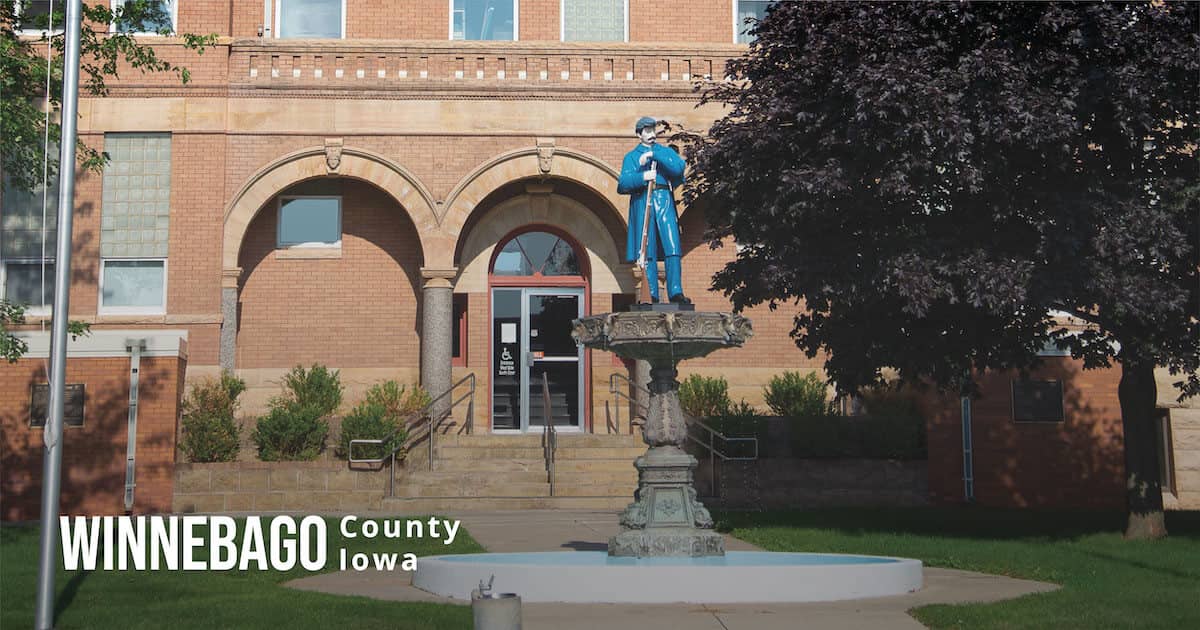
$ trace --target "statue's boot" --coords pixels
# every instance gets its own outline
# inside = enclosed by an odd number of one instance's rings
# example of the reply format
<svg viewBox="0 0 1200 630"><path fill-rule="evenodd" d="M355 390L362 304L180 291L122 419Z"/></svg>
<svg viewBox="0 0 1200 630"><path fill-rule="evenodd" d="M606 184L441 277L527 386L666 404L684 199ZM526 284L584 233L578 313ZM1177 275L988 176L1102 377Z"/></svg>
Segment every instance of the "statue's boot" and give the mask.
<svg viewBox="0 0 1200 630"><path fill-rule="evenodd" d="M668 291L669 301L676 304L692 304L692 301L683 294L681 283L681 256L667 256L665 260L666 272L666 279Z"/></svg>

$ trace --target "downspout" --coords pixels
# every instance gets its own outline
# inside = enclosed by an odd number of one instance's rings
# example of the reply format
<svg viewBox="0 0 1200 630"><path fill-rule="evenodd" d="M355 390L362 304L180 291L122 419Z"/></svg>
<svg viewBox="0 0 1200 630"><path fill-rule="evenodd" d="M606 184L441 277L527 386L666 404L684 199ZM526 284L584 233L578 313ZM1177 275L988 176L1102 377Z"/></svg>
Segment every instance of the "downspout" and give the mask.
<svg viewBox="0 0 1200 630"><path fill-rule="evenodd" d="M124 506L126 513L132 512L136 482L135 472L137 436L136 431L137 427L140 361L141 352L146 349L146 342L144 338L130 338L125 341L126 349L131 353L130 358L129 405L127 435L127 451Z"/></svg>

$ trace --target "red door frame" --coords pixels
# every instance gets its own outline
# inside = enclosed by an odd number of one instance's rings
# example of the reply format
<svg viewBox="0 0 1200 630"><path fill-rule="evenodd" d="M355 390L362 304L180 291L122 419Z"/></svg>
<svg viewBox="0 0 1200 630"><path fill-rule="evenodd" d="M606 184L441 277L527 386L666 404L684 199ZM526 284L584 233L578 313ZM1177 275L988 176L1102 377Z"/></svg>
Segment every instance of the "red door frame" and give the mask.
<svg viewBox="0 0 1200 630"><path fill-rule="evenodd" d="M539 223L530 223L511 231L501 238L494 247L488 263L487 314L487 343L488 353L487 391L489 397L487 401L489 432L493 430L492 380L494 371L492 361L494 354L492 296L494 287L507 288L583 288L584 299L583 310L584 316L591 315L590 264L586 249L570 234L555 226ZM531 232L546 232L562 238L573 250L580 265L581 276L544 276L537 272L531 276L497 276L492 273L496 259L506 244L516 237ZM593 432L593 422L591 368L591 350L585 347L583 355L583 382L579 385L583 389L584 401L583 433Z"/></svg>

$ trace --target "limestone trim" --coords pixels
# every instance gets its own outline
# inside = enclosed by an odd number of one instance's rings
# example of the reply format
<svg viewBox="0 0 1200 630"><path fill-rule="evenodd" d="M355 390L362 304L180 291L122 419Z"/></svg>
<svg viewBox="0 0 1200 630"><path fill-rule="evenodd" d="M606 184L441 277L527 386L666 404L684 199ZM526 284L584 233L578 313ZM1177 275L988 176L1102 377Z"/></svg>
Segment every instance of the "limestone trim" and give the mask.
<svg viewBox="0 0 1200 630"><path fill-rule="evenodd" d="M444 269L423 267L419 270L424 281L423 288L452 288L454 279L458 276L458 268L448 268Z"/></svg>
<svg viewBox="0 0 1200 630"><path fill-rule="evenodd" d="M223 256L223 268L231 269L237 268L241 245L249 224L268 201L292 184L308 179L327 176L329 172L326 146L322 145L300 150L283 156L254 173L233 197L224 213ZM437 230L438 221L433 197L416 176L383 156L357 148L342 147L337 176L362 180L383 189L393 197L414 223L424 256L435 248L428 238Z"/></svg>
<svg viewBox="0 0 1200 630"><path fill-rule="evenodd" d="M243 269L239 267L233 267L231 268L223 268L221 284L222 288L238 288L241 274L243 273Z"/></svg>
<svg viewBox="0 0 1200 630"><path fill-rule="evenodd" d="M627 205L627 200L615 192L620 172L599 158L583 152L558 146L554 147L552 164L548 174L543 172L538 147L532 146L499 155L480 166L463 178L447 196L440 222L445 233L456 239L460 239L462 229L483 199L505 184L525 178L554 178L570 180L583 186L608 201L611 210L626 224L625 213L617 210Z"/></svg>
<svg viewBox="0 0 1200 630"><path fill-rule="evenodd" d="M459 268L460 272L455 282L455 291L461 293L481 293L487 291L489 266L494 251L503 237L523 227L533 224L553 226L571 235L582 248L591 272L589 280L591 291L599 293L634 293L636 288L633 278L621 258L622 247L618 246L608 229L593 210L570 198L556 194L537 193L516 196L499 204L463 236Z"/></svg>

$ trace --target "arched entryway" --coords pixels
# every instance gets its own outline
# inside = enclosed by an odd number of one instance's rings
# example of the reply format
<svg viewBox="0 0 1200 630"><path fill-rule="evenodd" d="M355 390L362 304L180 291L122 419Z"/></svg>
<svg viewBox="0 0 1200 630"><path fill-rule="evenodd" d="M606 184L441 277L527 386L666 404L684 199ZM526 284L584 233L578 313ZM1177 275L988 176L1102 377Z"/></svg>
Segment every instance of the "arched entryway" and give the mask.
<svg viewBox="0 0 1200 630"><path fill-rule="evenodd" d="M498 242L489 264L488 283L491 357L490 400L492 431L496 433L542 431L549 420L559 431L584 431L586 426L589 373L586 352L571 338L571 321L590 312L589 270L586 252L570 234L552 225L532 224L513 230ZM547 382L549 393L549 412L543 393L543 381Z"/></svg>

